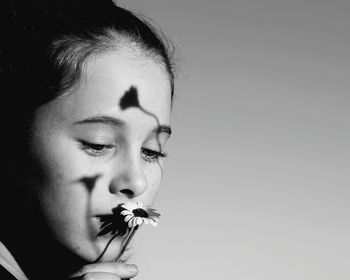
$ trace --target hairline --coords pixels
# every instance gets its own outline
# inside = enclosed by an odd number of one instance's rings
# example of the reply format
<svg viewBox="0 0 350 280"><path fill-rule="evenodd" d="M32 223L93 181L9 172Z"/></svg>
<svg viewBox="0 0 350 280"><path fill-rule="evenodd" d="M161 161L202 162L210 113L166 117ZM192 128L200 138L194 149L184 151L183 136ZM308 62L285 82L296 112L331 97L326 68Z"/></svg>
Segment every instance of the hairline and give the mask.
<svg viewBox="0 0 350 280"><path fill-rule="evenodd" d="M73 77L68 83L68 85L63 85L57 93L57 97L65 95L78 86L80 82L87 64L92 59L90 58L101 56L109 52L125 50L132 56L137 57L144 56L144 58L152 60L158 64L167 74L171 90L171 96L173 99L174 87L174 79L172 71L168 67L161 54L157 53L157 51L149 48L141 41L139 41L126 34L121 34L113 30L108 30L106 35L102 35L92 43L85 39L86 40L81 39L76 36L71 37L67 36L57 39L53 42L53 45L58 45L65 40L70 40L76 42L70 42L70 45L65 52L61 52L55 60L59 63L68 63L71 73L66 73L62 79L63 81L67 76L72 75Z"/></svg>

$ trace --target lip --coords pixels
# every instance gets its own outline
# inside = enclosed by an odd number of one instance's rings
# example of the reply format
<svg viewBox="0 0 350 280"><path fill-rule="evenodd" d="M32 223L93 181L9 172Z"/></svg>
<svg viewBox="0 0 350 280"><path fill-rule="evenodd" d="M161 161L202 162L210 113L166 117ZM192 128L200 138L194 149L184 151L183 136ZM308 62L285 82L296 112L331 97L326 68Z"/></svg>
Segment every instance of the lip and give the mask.
<svg viewBox="0 0 350 280"><path fill-rule="evenodd" d="M101 229L101 224L100 217L98 216L93 216L91 220L92 220L91 224L93 229L93 232L97 233L96 234L96 236Z"/></svg>

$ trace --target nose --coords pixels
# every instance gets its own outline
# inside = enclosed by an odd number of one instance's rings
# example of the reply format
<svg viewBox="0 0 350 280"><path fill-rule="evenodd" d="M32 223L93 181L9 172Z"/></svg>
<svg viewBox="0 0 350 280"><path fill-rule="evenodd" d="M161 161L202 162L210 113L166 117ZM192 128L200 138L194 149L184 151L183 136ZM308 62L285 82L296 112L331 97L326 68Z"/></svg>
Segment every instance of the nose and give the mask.
<svg viewBox="0 0 350 280"><path fill-rule="evenodd" d="M147 182L146 177L144 171L142 167L142 163L137 159L124 159L122 163L118 164L113 178L111 182L109 187L109 191L114 194L121 194L125 195L130 198L136 197L144 193L147 187Z"/></svg>

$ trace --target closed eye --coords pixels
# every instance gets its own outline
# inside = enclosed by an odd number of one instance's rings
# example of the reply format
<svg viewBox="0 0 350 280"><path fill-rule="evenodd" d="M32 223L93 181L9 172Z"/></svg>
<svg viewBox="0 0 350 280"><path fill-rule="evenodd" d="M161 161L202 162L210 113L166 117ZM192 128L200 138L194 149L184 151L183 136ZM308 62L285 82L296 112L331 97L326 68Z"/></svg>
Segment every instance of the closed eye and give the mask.
<svg viewBox="0 0 350 280"><path fill-rule="evenodd" d="M80 140L80 146L82 150L86 153L91 156L96 157L102 156L108 153L115 148L115 146L110 144L105 144L93 143L82 140Z"/></svg>
<svg viewBox="0 0 350 280"><path fill-rule="evenodd" d="M162 152L160 152L150 149L146 148L142 148L141 151L141 155L143 159L147 162L155 162L159 160L161 158L167 157L167 154Z"/></svg>

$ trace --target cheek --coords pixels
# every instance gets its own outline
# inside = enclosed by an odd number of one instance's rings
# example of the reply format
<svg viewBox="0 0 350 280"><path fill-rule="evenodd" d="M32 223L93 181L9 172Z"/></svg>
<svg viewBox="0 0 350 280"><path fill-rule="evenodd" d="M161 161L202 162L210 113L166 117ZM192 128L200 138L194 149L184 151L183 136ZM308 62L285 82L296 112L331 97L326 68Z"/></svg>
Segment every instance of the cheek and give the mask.
<svg viewBox="0 0 350 280"><path fill-rule="evenodd" d="M34 186L43 215L52 230L58 234L62 233L68 235L68 231L76 225L83 225L88 199L88 191L81 182L81 178L83 173L86 168L86 164L80 158L72 144L67 143L62 137L52 137L49 136L45 139L34 138L35 149L33 149L33 155L35 171L32 175L33 177Z"/></svg>
<svg viewBox="0 0 350 280"><path fill-rule="evenodd" d="M146 197L147 195L146 202L146 203L151 204L153 204L160 189L162 181L163 173L163 169L161 161L160 163L156 163L152 164L146 168L147 185L147 190L145 193Z"/></svg>
<svg viewBox="0 0 350 280"><path fill-rule="evenodd" d="M54 150L50 150L41 160L42 170L46 172L37 186L39 196L38 199L43 216L47 224L49 229L56 240L65 247L72 251L84 257L84 258L94 254L95 250L91 243L96 233L94 233L89 219L90 213L91 194L81 179L86 169L86 163L81 162L74 152L69 150L66 145L65 153Z"/></svg>
<svg viewBox="0 0 350 280"><path fill-rule="evenodd" d="M52 160L46 163L44 169L46 173L36 187L38 188L39 200L43 214L46 218L51 228L55 231L59 233L67 234L68 231L82 225L84 222L85 214L87 210L89 195L87 190L80 181L78 176L73 176L79 174L79 168L71 161L63 161L57 160Z"/></svg>

